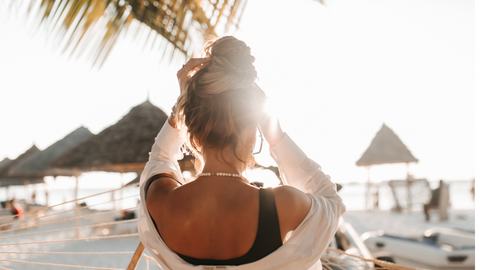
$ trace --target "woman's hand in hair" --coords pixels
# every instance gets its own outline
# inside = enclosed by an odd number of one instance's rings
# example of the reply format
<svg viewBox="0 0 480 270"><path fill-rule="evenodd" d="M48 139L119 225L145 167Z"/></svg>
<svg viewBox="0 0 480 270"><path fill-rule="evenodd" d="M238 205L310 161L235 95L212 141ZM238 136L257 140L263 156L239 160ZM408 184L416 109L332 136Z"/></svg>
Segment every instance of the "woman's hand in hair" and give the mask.
<svg viewBox="0 0 480 270"><path fill-rule="evenodd" d="M263 135L271 147L272 147L282 140L283 136L284 138L284 133L280 125L279 121L277 117L271 115L265 114L265 117L263 121L259 125L262 131Z"/></svg>
<svg viewBox="0 0 480 270"><path fill-rule="evenodd" d="M259 125L262 131L263 135L271 147L272 147L282 139L284 135L284 133L281 128L279 121L277 117L269 114L264 110L261 117L260 123ZM259 95L267 99L267 97L263 90L256 84L255 85L259 91Z"/></svg>
<svg viewBox="0 0 480 270"><path fill-rule="evenodd" d="M193 71L197 72L203 68L207 65L210 59L211 58L192 58L177 72L177 76L179 83L181 94L186 90L186 84L190 78L189 74Z"/></svg>

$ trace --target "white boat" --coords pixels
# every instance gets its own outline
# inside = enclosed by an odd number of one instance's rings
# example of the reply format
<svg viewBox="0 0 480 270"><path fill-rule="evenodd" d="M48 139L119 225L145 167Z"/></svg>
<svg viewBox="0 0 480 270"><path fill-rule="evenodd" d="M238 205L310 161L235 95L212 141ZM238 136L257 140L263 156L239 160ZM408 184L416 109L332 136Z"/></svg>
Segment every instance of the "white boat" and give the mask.
<svg viewBox="0 0 480 270"><path fill-rule="evenodd" d="M385 234L383 231L365 232L361 237L363 241L372 254L379 252L387 252L394 259L396 263L403 266L423 268L435 270L458 269L468 270L475 269L475 233L446 228L432 228L425 231L424 235L414 238L408 238Z"/></svg>
<svg viewBox="0 0 480 270"><path fill-rule="evenodd" d="M366 246L365 246L360 237L351 224L347 222L342 218L340 219L337 231L329 246L332 250L340 250L346 253L369 259L374 259L374 258ZM342 270L373 269L374 265L373 263L366 261L359 260L353 257L335 252L329 250L322 258L322 263L326 263L325 259L328 257L330 262L335 264L329 264L328 266L323 269Z"/></svg>

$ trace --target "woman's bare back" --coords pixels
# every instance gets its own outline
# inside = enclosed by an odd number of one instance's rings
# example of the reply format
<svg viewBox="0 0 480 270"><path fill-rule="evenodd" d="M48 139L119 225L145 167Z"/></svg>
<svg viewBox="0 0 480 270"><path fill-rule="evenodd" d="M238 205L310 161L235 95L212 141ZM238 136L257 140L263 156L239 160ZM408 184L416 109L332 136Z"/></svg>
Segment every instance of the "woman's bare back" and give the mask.
<svg viewBox="0 0 480 270"><path fill-rule="evenodd" d="M222 177L204 177L200 180L196 180L185 185L173 188L174 182L170 188L165 188L164 182L173 180L154 181L148 190L147 197L147 207L155 222L164 242L175 252L187 256L200 259L224 260L241 257L247 253L254 243L257 231L259 215L259 189L244 182L240 178ZM308 212L310 205L309 197L303 199L303 206L298 204L299 200L291 197L297 193L304 194L299 191L289 187L274 188L275 200L280 226L282 239L284 239L287 232L295 228L301 222Z"/></svg>

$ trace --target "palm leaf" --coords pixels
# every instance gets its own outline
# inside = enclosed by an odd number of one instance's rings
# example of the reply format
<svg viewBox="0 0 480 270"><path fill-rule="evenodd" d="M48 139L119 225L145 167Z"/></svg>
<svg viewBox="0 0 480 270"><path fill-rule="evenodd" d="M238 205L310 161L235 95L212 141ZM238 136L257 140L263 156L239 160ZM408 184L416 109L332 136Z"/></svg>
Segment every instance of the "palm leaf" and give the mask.
<svg viewBox="0 0 480 270"><path fill-rule="evenodd" d="M170 62L175 59L188 57L199 54L203 46L205 36L230 33L237 29L247 0L120 0L10 0L9 8L13 11L15 9L38 18L38 27L46 30L50 37L54 39L64 54L70 51L70 55L85 56L91 61L93 66L102 66L120 36L132 32L134 39L142 29L148 28L150 32L142 41L145 49L147 43L153 36L152 49L156 43L157 37L160 36L160 46L163 50L163 56L160 62Z"/></svg>

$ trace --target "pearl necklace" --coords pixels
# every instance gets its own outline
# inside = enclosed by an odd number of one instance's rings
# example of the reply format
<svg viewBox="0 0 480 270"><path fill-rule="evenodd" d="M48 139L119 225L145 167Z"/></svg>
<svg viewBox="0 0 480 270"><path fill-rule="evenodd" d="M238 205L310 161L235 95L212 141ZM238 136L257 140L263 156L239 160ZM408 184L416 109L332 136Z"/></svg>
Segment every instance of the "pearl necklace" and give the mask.
<svg viewBox="0 0 480 270"><path fill-rule="evenodd" d="M250 183L246 178L239 174L231 173L225 173L221 172L217 173L213 173L207 172L209 173L201 173L197 175L197 179L198 177L213 176L219 176L228 177L241 178L244 182L249 183Z"/></svg>

